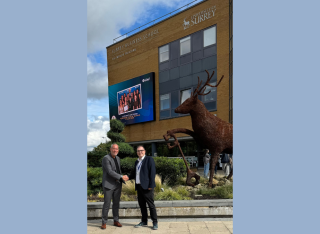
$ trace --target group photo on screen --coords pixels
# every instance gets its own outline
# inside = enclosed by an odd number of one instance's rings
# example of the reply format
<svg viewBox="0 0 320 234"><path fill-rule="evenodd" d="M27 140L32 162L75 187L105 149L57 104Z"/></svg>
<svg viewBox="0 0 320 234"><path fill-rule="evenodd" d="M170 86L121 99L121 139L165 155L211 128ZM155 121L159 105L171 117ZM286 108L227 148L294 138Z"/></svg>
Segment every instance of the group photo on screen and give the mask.
<svg viewBox="0 0 320 234"><path fill-rule="evenodd" d="M142 108L142 99L141 88L141 84L139 84L132 87L125 89L121 91L117 92L118 108L118 113L119 115L133 111L137 110Z"/></svg>

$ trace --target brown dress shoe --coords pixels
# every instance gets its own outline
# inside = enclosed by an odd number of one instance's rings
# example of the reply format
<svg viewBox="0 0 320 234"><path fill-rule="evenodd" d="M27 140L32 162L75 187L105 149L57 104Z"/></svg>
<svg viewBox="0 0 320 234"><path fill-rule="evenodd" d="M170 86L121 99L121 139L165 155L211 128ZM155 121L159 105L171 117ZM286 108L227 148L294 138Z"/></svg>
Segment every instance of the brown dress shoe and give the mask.
<svg viewBox="0 0 320 234"><path fill-rule="evenodd" d="M117 221L114 221L114 226L121 227L123 226Z"/></svg>
<svg viewBox="0 0 320 234"><path fill-rule="evenodd" d="M101 227L101 229L106 229L106 224L102 224Z"/></svg>

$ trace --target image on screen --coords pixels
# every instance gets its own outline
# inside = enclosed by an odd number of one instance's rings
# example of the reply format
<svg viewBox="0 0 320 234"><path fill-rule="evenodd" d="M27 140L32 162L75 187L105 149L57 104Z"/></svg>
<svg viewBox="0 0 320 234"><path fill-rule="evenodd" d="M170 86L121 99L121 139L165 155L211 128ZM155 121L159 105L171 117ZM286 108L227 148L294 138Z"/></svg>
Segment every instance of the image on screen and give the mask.
<svg viewBox="0 0 320 234"><path fill-rule="evenodd" d="M134 111L138 110L142 108L142 99L141 84L139 84L117 92L118 114L120 115Z"/></svg>

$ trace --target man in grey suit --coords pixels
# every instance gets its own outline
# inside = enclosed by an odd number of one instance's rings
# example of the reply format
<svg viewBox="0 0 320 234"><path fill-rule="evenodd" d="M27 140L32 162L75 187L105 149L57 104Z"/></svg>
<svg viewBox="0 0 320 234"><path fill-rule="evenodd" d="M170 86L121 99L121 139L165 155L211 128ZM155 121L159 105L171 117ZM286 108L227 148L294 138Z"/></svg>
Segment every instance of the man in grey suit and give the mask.
<svg viewBox="0 0 320 234"><path fill-rule="evenodd" d="M108 218L108 213L110 205L112 199L113 203L112 210L114 222L114 226L121 227L123 226L119 222L119 205L122 187L122 183L129 178L126 176L122 176L121 173L120 163L120 159L117 155L119 151L119 146L116 144L112 144L110 150L110 154L106 155L102 160L103 176L102 182L104 195L104 203L102 211L102 224L101 229L106 229L106 225Z"/></svg>

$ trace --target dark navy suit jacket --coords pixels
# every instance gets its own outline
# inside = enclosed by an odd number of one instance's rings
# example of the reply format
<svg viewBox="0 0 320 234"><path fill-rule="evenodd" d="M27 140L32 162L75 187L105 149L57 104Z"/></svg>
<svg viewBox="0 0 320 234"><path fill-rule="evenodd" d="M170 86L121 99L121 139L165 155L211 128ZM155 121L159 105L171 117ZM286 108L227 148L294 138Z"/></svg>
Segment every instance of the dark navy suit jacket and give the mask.
<svg viewBox="0 0 320 234"><path fill-rule="evenodd" d="M140 171L140 182L141 186L143 189L154 188L155 186L155 179L156 171L154 159L150 156L145 156L145 157L142 162L142 165ZM129 176L129 180L134 179L136 180L136 167L138 163L138 160L136 160L134 168ZM137 191L137 186L135 183L135 188Z"/></svg>

